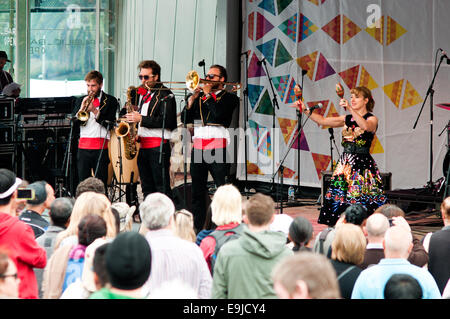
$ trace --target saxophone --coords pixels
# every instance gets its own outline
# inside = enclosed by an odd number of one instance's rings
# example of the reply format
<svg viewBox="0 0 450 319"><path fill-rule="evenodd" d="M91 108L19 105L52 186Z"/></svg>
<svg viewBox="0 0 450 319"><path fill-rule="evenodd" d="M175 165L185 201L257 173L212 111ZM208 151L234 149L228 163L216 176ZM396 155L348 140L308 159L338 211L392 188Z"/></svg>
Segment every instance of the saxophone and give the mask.
<svg viewBox="0 0 450 319"><path fill-rule="evenodd" d="M125 156L128 161L134 159L137 153L136 136L137 134L136 123L129 123L125 121L121 121L116 129L116 136L123 138L123 144L125 152ZM126 105L127 113L134 111L132 105L132 99L131 92L137 89L136 87L130 86L127 91L127 100Z"/></svg>

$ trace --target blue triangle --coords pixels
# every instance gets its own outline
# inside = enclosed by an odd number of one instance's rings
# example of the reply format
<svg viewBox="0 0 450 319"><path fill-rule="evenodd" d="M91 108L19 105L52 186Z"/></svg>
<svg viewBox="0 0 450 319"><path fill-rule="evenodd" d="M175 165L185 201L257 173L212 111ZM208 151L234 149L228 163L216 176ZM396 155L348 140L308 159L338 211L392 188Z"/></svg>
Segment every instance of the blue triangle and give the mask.
<svg viewBox="0 0 450 319"><path fill-rule="evenodd" d="M274 55L276 40L277 39L273 39L269 41L267 41L267 42L257 46L257 48L263 55L266 59L266 60L270 62L271 65L273 65Z"/></svg>
<svg viewBox="0 0 450 319"><path fill-rule="evenodd" d="M264 0L257 6L269 12L273 15L276 15L275 9L275 5L274 0Z"/></svg>

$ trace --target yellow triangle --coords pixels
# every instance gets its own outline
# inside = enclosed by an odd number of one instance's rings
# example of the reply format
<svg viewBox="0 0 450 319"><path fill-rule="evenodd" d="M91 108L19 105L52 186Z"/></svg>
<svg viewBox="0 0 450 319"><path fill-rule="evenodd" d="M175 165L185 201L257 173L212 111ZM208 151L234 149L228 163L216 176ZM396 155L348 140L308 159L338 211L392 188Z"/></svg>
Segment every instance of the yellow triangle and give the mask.
<svg viewBox="0 0 450 319"><path fill-rule="evenodd" d="M380 154L384 153L384 148L383 148L381 143L378 138L376 134L375 136L371 146L370 151L371 154Z"/></svg>
<svg viewBox="0 0 450 319"><path fill-rule="evenodd" d="M383 89L385 93L391 100L398 109L400 102L400 101L403 85L404 80L403 79L387 85L383 87Z"/></svg>
<svg viewBox="0 0 450 319"><path fill-rule="evenodd" d="M407 81L404 96L402 105L401 109L405 109L423 102L423 99L411 84L407 79Z"/></svg>
<svg viewBox="0 0 450 319"><path fill-rule="evenodd" d="M258 165L255 164L248 161L247 162L247 173L253 175L264 175L264 174L258 166Z"/></svg>
<svg viewBox="0 0 450 319"><path fill-rule="evenodd" d="M378 20L376 21L374 25L372 25L365 29L365 31L381 44L383 45L384 24L384 16L383 16Z"/></svg>
<svg viewBox="0 0 450 319"><path fill-rule="evenodd" d="M358 85L367 87L370 90L372 90L378 87L378 85L372 77L363 66L361 67L360 84Z"/></svg>
<svg viewBox="0 0 450 319"><path fill-rule="evenodd" d="M318 51L316 51L312 53L296 59L297 63L303 70L307 70L307 75L312 81L314 74L316 61L318 53Z"/></svg>
<svg viewBox="0 0 450 319"><path fill-rule="evenodd" d="M335 107L333 103L331 102L330 108L326 117L326 118L331 117L336 117L340 116ZM330 127L328 126L322 126L322 129L327 129Z"/></svg>
<svg viewBox="0 0 450 319"><path fill-rule="evenodd" d="M278 119L282 134L286 144L288 144L288 143L293 131L294 131L297 126L297 122L298 121L289 119L283 118L278 118Z"/></svg>
<svg viewBox="0 0 450 319"><path fill-rule="evenodd" d="M405 29L393 19L389 16L387 18L387 28L386 45L389 45L400 37L408 31Z"/></svg>

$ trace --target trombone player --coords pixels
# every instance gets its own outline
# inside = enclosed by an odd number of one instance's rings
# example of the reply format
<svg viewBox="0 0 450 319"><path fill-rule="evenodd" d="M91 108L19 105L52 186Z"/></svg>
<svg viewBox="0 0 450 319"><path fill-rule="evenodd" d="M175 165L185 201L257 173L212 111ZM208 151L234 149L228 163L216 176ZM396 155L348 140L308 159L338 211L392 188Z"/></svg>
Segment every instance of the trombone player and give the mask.
<svg viewBox="0 0 450 319"><path fill-rule="evenodd" d="M227 80L227 71L223 66L215 64L210 67L202 87L198 86L193 93L188 99L185 107L181 115L182 122L186 118L186 124L191 123L197 123L201 125L194 128L193 145L191 156L190 172L192 179L192 209L194 216L194 225L197 232L201 230L205 221L206 213L206 204L208 171L210 172L214 180L216 187L226 184L226 178L229 172L229 165L226 159L226 150L227 146L230 142L230 136L227 129L231 123L233 113L239 104L239 98L234 94L230 93L225 90L225 83Z"/></svg>
<svg viewBox="0 0 450 319"><path fill-rule="evenodd" d="M94 176L102 180L107 191L108 167L109 162L108 147L108 142L110 138L110 126L116 121L116 114L118 107L118 102L115 97L107 94L102 90L103 86L103 77L100 72L93 70L86 75L85 80L88 94L78 100L74 110L76 116L74 121L75 127L79 127L79 132L80 136L78 145L77 162L79 181L80 182L91 176L93 171Z"/></svg>
<svg viewBox="0 0 450 319"><path fill-rule="evenodd" d="M152 60L144 60L139 65L139 77L141 84L137 92L139 96L139 106L137 111L133 111L126 114L127 121L130 123L138 123L138 139L140 143L140 147L137 162L144 200L147 195L156 192L163 193L173 199L170 183L170 162L171 150L170 141L173 130L177 128L177 124L176 103L171 91L160 82L161 67L158 63ZM160 148L162 142L162 154L160 163ZM165 107L165 122L163 118L164 113Z"/></svg>

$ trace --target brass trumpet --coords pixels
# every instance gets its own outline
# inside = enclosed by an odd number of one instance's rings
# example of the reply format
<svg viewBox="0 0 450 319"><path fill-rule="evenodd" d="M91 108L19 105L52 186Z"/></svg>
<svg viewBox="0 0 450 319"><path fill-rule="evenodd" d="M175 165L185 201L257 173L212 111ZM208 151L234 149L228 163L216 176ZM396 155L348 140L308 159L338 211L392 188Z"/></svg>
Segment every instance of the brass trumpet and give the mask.
<svg viewBox="0 0 450 319"><path fill-rule="evenodd" d="M188 89L192 93L198 88L201 83L206 84L204 83L209 83L227 86L228 85L233 87L231 91L233 92L237 91L241 89L241 83L235 82L226 82L216 81L201 79L198 73L194 70L188 72L186 76L185 82L160 82L146 81L145 87L149 88L158 83L165 84L184 84L187 86L183 88L150 88L153 90L184 90Z"/></svg>
<svg viewBox="0 0 450 319"><path fill-rule="evenodd" d="M89 105L90 105L94 98L94 94L90 94L88 98L85 102L81 109L77 112L76 116L79 121L81 122L80 125L85 127L90 117L90 113L88 110Z"/></svg>

